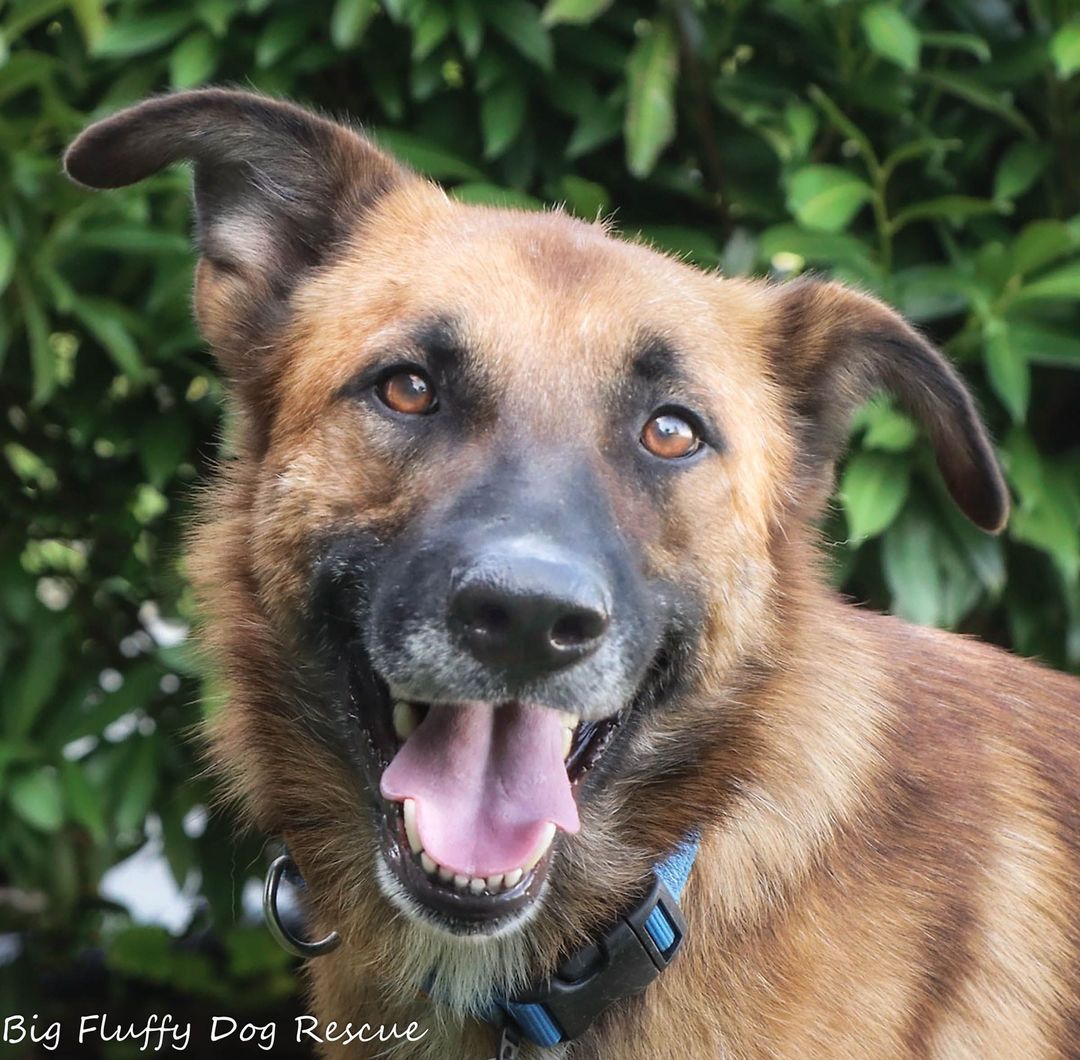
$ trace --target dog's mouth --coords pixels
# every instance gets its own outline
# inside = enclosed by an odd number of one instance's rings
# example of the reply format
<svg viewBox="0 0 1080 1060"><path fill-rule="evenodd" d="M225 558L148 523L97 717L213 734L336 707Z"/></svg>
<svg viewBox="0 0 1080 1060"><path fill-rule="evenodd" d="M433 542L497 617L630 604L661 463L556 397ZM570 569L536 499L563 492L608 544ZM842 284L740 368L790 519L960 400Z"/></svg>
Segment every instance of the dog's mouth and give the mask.
<svg viewBox="0 0 1080 1060"><path fill-rule="evenodd" d="M579 831L576 793L586 773L606 750L622 714L591 723L565 711L514 701L429 704L394 698L386 685L377 679L381 709L366 709L359 715L369 754L377 772L383 861L416 909L454 932L492 932L517 920L541 894L560 835Z"/></svg>

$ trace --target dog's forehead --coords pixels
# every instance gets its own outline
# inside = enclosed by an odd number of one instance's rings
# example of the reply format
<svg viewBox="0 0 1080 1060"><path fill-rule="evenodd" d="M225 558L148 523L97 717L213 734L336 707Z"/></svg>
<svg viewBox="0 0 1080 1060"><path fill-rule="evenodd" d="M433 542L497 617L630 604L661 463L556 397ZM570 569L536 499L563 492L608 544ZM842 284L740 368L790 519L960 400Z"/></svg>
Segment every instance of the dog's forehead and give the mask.
<svg viewBox="0 0 1080 1060"><path fill-rule="evenodd" d="M451 328L462 345L481 354L486 369L510 391L542 383L547 393L606 389L651 350L665 349L706 386L722 389L743 386L761 373L762 295L758 287L719 279L638 243L615 237L604 224L584 222L557 211L538 213L465 206L426 186L394 195L365 221L339 259L296 293L297 333L304 355L296 369L329 389L343 383L373 357L385 357L399 344L404 354L413 334L435 320Z"/></svg>

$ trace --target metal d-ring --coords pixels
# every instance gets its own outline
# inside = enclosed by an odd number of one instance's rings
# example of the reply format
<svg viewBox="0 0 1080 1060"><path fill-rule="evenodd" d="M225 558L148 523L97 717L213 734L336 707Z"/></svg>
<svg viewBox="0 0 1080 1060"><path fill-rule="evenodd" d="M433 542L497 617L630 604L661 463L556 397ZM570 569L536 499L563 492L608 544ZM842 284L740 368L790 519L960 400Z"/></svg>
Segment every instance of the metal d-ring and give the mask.
<svg viewBox="0 0 1080 1060"><path fill-rule="evenodd" d="M290 954L305 959L326 955L336 949L341 943L341 937L337 931L333 931L320 941L312 942L297 939L282 922L277 906L279 885L285 874L300 875L295 863L289 854L285 853L276 858L270 866L266 876L263 894L263 911L266 924L275 941Z"/></svg>

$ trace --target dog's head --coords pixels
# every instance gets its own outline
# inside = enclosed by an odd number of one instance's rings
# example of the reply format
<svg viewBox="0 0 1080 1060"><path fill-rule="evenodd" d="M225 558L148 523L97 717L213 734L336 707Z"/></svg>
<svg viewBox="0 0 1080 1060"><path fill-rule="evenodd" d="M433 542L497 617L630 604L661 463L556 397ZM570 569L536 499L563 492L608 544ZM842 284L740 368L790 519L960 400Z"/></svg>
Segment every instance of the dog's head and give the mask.
<svg viewBox="0 0 1080 1060"><path fill-rule="evenodd" d="M693 696L721 718L720 688L779 648L784 591L778 554L823 505L851 410L876 389L889 388L927 427L945 480L964 512L988 530L1003 524L1008 499L988 441L958 376L924 340L881 303L832 283L745 283L707 274L558 212L528 213L459 205L348 129L278 101L214 89L153 100L94 125L68 151L68 173L93 188L130 184L177 160L194 161L199 252L195 312L232 385L239 422L236 463L206 520L223 530L201 540L204 596L245 602L217 607L227 673L246 713L225 755L246 770L267 823L290 830L329 828L318 802L348 791L371 842L334 850L339 871L370 875L373 855L385 893L409 913L457 933L509 931L538 906L550 874L596 827L654 854L656 813L642 805L676 775L688 785L715 729L670 719ZM699 801L686 797L665 818L670 831L698 824Z"/></svg>

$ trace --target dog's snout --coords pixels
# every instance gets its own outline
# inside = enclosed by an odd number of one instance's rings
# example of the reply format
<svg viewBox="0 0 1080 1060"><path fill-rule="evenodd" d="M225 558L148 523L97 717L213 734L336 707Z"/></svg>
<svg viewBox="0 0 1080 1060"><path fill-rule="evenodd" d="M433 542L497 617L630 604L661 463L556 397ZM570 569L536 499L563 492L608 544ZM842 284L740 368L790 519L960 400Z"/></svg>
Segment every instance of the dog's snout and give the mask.
<svg viewBox="0 0 1080 1060"><path fill-rule="evenodd" d="M449 626L479 662L521 679L566 667L595 651L608 628L610 607L603 581L586 566L568 557L511 554L489 555L455 575L449 599Z"/></svg>

